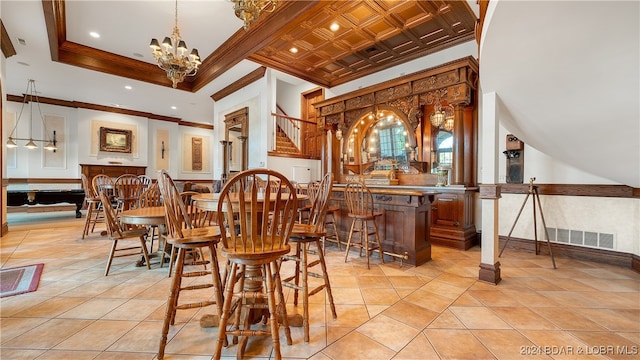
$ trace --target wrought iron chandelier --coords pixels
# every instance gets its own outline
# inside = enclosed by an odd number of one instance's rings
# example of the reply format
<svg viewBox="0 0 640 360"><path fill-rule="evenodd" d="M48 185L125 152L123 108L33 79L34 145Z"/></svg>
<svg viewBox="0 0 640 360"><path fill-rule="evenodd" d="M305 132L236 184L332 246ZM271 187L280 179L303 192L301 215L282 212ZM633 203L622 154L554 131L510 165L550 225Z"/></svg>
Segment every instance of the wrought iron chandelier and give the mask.
<svg viewBox="0 0 640 360"><path fill-rule="evenodd" d="M253 21L257 20L262 12L272 12L275 10L278 0L231 0L234 4L235 15L244 22L244 29L248 30L249 26Z"/></svg>
<svg viewBox="0 0 640 360"><path fill-rule="evenodd" d="M38 148L36 142L41 142L45 143L44 149L54 151L57 149L56 144L56 134L53 130L53 137L49 139L48 134L40 106L40 104L35 85L35 80L29 79L26 91L23 97L23 101L21 109L14 127L9 136L6 145L9 148L15 148L18 146L15 140L29 140L24 146L29 149L34 149ZM42 140L34 139L32 134L33 128L32 124L33 120L33 106L34 100L37 105L38 111L39 112L45 134L47 134L47 139ZM16 131L22 117L23 111L27 102L29 103L30 109L29 138L21 138L15 137Z"/></svg>
<svg viewBox="0 0 640 360"><path fill-rule="evenodd" d="M167 76L172 82L173 88L176 88L177 84L183 81L186 76L191 76L195 75L201 62L197 49L194 48L189 55L186 55L188 51L186 43L181 39L178 26L178 9L176 0L175 5L175 25L171 37L165 37L161 45L154 37L150 44L153 55L159 67L167 72ZM176 43L176 47L172 46Z"/></svg>

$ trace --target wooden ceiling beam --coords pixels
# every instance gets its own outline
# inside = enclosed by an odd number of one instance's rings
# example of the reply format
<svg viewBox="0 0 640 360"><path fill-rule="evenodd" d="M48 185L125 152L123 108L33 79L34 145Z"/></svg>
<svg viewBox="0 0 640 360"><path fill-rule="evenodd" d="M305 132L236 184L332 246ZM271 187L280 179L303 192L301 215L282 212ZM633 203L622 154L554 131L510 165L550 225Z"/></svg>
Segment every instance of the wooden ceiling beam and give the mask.
<svg viewBox="0 0 640 360"><path fill-rule="evenodd" d="M8 58L12 56L17 54L15 48L12 43L9 35L4 25L0 19L0 44L1 50L5 58Z"/></svg>
<svg viewBox="0 0 640 360"><path fill-rule="evenodd" d="M223 98L262 78L266 71L266 67L262 66L255 70L236 81L230 85L215 93L211 97L214 101L218 101Z"/></svg>
<svg viewBox="0 0 640 360"><path fill-rule="evenodd" d="M230 69L242 60L249 58L252 54L261 49L278 36L287 32L289 28L294 26L291 20L298 18L306 12L322 6L322 1L316 0L308 1L281 1L274 12L262 17L250 26L248 30L240 29L204 60L194 81L193 91L197 91Z"/></svg>

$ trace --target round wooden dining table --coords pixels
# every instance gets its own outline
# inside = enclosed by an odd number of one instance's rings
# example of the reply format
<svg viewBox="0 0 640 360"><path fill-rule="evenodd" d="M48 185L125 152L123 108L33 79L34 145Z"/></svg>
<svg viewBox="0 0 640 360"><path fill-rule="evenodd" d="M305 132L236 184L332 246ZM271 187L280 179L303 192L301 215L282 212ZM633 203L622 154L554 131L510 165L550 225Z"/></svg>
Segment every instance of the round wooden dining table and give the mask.
<svg viewBox="0 0 640 360"><path fill-rule="evenodd" d="M158 227L159 234L163 232L163 228L165 224L165 206L155 206L153 207L146 207L127 210L120 212L119 217L121 223L125 224L143 226ZM150 245L149 257L159 257L164 259L163 253L164 249L158 249L157 253L151 254L153 247L153 239L152 237ZM144 258L136 263L136 266L144 266Z"/></svg>
<svg viewBox="0 0 640 360"><path fill-rule="evenodd" d="M204 194L193 195L192 200L196 201L196 207L202 210L209 211L217 211L220 193L202 193ZM308 195L300 194L296 194L298 201L298 206L305 201L309 199ZM230 198L232 202L239 202L238 194L231 193ZM285 199L289 197L289 193L283 193L281 198ZM257 202L262 202L264 199L264 197L259 197ZM251 200L248 195L245 202L250 202ZM274 199L273 197L269 198L273 201Z"/></svg>
<svg viewBox="0 0 640 360"><path fill-rule="evenodd" d="M133 225L139 225L156 226L165 224L165 210L164 206L157 206L153 207L145 207L122 211L120 214L120 221L123 223Z"/></svg>

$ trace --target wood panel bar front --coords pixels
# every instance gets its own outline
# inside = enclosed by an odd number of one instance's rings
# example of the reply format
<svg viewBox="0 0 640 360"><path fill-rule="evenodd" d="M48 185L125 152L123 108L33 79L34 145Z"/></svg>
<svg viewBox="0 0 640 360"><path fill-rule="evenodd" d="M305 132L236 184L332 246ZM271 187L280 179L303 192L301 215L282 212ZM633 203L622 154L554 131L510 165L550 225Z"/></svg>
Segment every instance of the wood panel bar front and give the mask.
<svg viewBox="0 0 640 360"><path fill-rule="evenodd" d="M405 254L408 256L407 263L418 266L431 260L431 244L429 238L430 208L437 192L431 191L385 188L381 188L370 186L369 188L372 192L376 209L384 211L384 215L377 220L383 251L401 256ZM344 184L334 184L331 196L331 202L340 208L337 221L338 229L342 240L347 241L351 220L348 216L348 211L344 196Z"/></svg>

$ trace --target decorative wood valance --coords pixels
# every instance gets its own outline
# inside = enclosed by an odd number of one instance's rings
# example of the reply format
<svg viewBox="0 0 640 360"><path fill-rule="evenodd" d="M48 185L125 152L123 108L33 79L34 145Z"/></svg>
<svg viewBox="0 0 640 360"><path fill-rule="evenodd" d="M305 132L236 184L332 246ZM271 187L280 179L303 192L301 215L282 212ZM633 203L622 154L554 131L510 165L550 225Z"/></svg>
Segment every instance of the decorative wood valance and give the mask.
<svg viewBox="0 0 640 360"><path fill-rule="evenodd" d="M473 103L473 91L477 89L478 63L473 57L466 57L445 64L352 92L314 104L318 118L318 123L328 128L347 128L364 114L373 111L376 106L388 106L396 109L406 115L409 122L415 131L422 114L421 109L423 105L432 104L439 98L452 105L460 105L465 106Z"/></svg>

